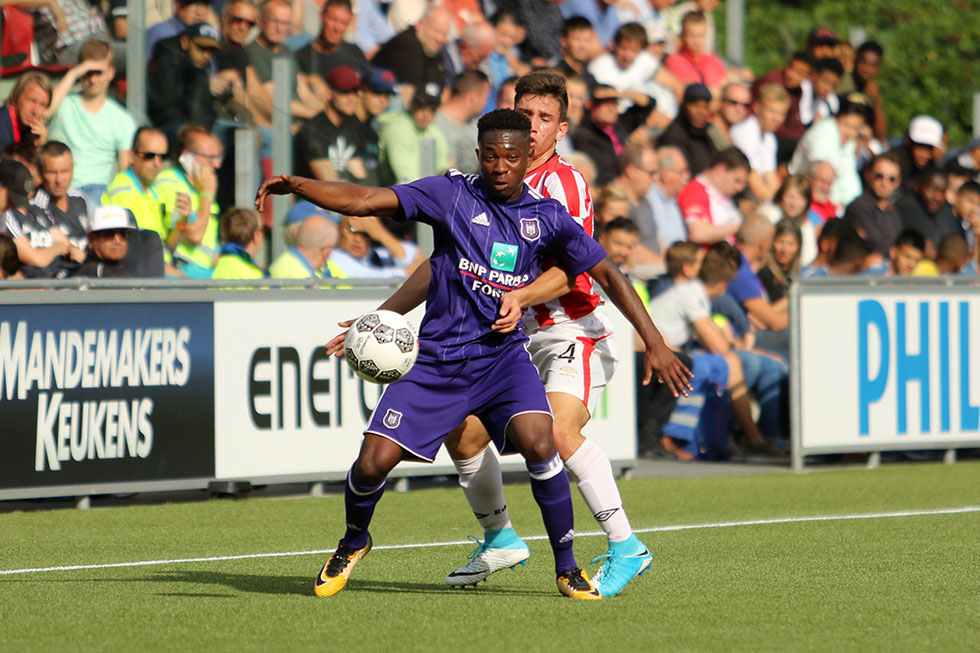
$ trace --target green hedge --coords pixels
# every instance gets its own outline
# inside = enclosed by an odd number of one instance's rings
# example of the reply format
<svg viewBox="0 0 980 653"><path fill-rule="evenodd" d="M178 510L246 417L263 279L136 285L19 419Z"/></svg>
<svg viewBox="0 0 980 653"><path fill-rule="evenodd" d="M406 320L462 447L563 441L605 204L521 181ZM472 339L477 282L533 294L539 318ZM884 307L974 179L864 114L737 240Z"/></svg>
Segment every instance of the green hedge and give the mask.
<svg viewBox="0 0 980 653"><path fill-rule="evenodd" d="M972 95L980 89L980 3L973 0L746 0L745 64L758 75L783 65L792 51L803 48L809 31L815 26L828 25L845 41L852 26L865 28L869 38L883 44L885 54L879 80L889 124L890 136L901 137L911 117L921 113L933 114L947 126L951 145L970 140L972 132ZM724 52L725 4L715 12L719 35L719 52Z"/></svg>

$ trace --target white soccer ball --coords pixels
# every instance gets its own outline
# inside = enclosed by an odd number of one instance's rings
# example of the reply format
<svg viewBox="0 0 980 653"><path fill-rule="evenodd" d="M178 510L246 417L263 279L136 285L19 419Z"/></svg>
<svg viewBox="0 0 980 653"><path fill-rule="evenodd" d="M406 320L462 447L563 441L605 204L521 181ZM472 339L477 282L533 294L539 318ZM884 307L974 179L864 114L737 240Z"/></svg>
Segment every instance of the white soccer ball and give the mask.
<svg viewBox="0 0 980 653"><path fill-rule="evenodd" d="M346 334L344 347L347 360L354 372L362 378L370 382L382 384L392 383L405 376L413 367L419 351L419 341L414 327L403 315L387 310L378 310L364 314L355 321Z"/></svg>

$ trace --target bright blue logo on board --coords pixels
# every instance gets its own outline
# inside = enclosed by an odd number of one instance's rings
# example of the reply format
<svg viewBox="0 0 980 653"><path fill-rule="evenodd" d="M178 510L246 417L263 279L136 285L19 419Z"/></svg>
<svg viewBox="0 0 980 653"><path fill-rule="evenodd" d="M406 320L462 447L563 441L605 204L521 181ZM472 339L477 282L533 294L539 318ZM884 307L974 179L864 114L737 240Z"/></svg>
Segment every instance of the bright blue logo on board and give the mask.
<svg viewBox="0 0 980 653"><path fill-rule="evenodd" d="M951 383L958 380L959 402L959 431L976 431L980 426L980 406L970 404L970 325L969 302L958 302L958 318L953 329L950 317L950 302L938 302L938 328L933 335L930 330L930 302L896 302L894 319L890 321L884 307L877 300L865 300L858 303L858 378L859 434L866 437L870 432L870 407L884 397L890 381L896 384L897 433L902 435L908 432L907 416L908 384L917 382L921 434L932 432L932 388L938 384L939 430L945 433L952 431ZM918 342L908 343L907 338L908 314L916 313L919 327ZM951 379L951 344L957 348L959 373L957 379ZM878 367L872 371L870 362L872 332L876 335ZM938 378L933 378L931 373L933 356L938 358Z"/></svg>

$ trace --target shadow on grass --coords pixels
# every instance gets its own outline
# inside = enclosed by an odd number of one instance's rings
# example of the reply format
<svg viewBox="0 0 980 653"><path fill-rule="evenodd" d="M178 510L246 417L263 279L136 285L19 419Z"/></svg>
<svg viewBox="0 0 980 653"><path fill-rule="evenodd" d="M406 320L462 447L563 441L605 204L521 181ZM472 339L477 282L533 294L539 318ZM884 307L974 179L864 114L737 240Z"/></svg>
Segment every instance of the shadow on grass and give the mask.
<svg viewBox="0 0 980 653"><path fill-rule="evenodd" d="M225 572L181 570L177 571L160 572L151 576L133 580L163 583L189 583L197 585L219 585L245 593L254 593L313 597L313 577L225 573ZM343 591L349 594L364 593L383 593L434 594L463 596L470 595L519 595L528 596L549 595L553 592L486 586L465 589L449 587L441 583L420 583L416 582L379 580L354 577ZM208 594L200 594L207 597L215 596ZM195 596L192 592L186 596Z"/></svg>

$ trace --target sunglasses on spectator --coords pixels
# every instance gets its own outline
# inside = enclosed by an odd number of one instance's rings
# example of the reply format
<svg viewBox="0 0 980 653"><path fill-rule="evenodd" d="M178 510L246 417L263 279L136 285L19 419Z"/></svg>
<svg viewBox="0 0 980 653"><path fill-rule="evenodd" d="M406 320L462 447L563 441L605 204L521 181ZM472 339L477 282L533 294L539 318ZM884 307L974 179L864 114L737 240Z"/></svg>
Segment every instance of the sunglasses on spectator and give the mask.
<svg viewBox="0 0 980 653"><path fill-rule="evenodd" d="M140 159L144 161L149 161L158 158L162 161L162 160L166 159L167 155L166 153L160 153L148 151L133 151Z"/></svg>
<svg viewBox="0 0 980 653"><path fill-rule="evenodd" d="M234 16L230 16L229 19L233 24L242 24L247 26L250 28L254 27L257 23L257 21L248 19L243 17Z"/></svg>
<svg viewBox="0 0 980 653"><path fill-rule="evenodd" d="M727 98L724 98L723 101L728 104L741 106L743 108L748 109L751 107L751 103L743 102Z"/></svg>
<svg viewBox="0 0 980 653"><path fill-rule="evenodd" d="M893 183L897 181L897 176L891 175L885 175L881 173L874 173L875 180L882 180L884 179L888 181Z"/></svg>
<svg viewBox="0 0 980 653"><path fill-rule="evenodd" d="M107 229L94 232L93 235L99 238L103 238L107 240L112 240L118 237L125 239L128 239L129 234L127 229Z"/></svg>

